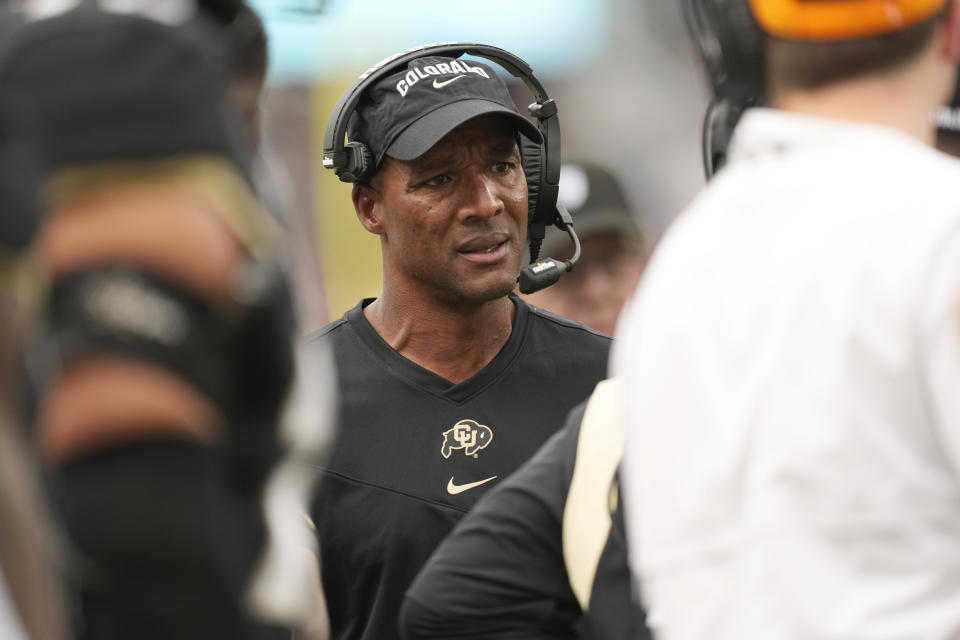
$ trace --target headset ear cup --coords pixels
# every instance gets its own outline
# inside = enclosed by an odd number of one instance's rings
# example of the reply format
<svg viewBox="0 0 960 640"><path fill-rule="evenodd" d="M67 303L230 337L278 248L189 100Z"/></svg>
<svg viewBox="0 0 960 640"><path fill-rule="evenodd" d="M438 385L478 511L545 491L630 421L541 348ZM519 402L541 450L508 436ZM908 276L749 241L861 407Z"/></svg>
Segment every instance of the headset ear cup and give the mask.
<svg viewBox="0 0 960 640"><path fill-rule="evenodd" d="M734 42L726 46L734 51L730 61L730 73L734 75L731 81L734 90L733 97L738 103L761 98L764 91L763 43L761 31L746 0L734 0L731 4L729 14L730 35L724 34L724 42Z"/></svg>
<svg viewBox="0 0 960 640"><path fill-rule="evenodd" d="M753 16L748 0L687 0L684 7L688 28L698 47L716 96L720 99L731 99L735 104L762 98L764 91L763 36Z"/></svg>
<svg viewBox="0 0 960 640"><path fill-rule="evenodd" d="M528 224L533 224L541 185L543 178L542 173L544 169L544 149L542 145L519 133L518 138L523 169L525 174L528 190ZM536 221L546 223L549 221Z"/></svg>
<svg viewBox="0 0 960 640"><path fill-rule="evenodd" d="M336 171L337 176L344 182L356 182L365 180L371 172L374 164L371 151L368 146L361 142L350 142L345 145L345 149L348 153L348 162L346 166Z"/></svg>

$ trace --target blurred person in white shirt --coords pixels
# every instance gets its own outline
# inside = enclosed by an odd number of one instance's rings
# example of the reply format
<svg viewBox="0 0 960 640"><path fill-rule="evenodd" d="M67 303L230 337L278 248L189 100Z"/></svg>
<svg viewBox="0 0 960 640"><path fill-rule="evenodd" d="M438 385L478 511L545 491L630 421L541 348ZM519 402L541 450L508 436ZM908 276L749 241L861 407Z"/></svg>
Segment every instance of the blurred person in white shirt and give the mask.
<svg viewBox="0 0 960 640"><path fill-rule="evenodd" d="M619 326L612 371L624 377L628 433L623 474L631 559L655 634L664 640L706 638L960 638L960 268L960 163L932 149L935 131L929 114L952 94L960 50L960 12L955 0L743 0L739 2L696 0L722 19L741 17L741 48L756 40L759 95L772 107L748 109L733 133L725 166L662 239ZM704 28L703 51L735 59L729 41ZM721 88L732 68L718 69L716 55L709 62Z"/></svg>

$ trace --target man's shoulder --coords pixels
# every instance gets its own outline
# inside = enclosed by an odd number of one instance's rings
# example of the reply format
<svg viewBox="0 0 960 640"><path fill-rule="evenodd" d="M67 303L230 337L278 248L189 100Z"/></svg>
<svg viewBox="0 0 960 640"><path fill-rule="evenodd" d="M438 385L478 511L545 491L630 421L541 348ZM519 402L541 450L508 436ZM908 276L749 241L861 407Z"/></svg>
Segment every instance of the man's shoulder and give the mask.
<svg viewBox="0 0 960 640"><path fill-rule="evenodd" d="M602 333L563 316L542 308L524 302L529 308L531 319L531 324L537 328L533 330L551 330L568 337L572 340L580 340L585 342L609 346L612 340L611 336Z"/></svg>
<svg viewBox="0 0 960 640"><path fill-rule="evenodd" d="M781 222L791 218L811 227L837 234L845 221L870 223L873 234L879 229L894 229L896 235L924 234L960 219L960 191L955 186L960 178L960 161L897 129L876 124L808 117L767 109L748 112L733 141L730 164L717 174L680 217L678 229L695 231L742 233L746 227L755 232L759 214Z"/></svg>
<svg viewBox="0 0 960 640"><path fill-rule="evenodd" d="M314 343L328 341L335 338L338 330L340 330L348 324L348 320L346 314L342 317L326 325L307 334L303 339L303 344L308 345Z"/></svg>
<svg viewBox="0 0 960 640"><path fill-rule="evenodd" d="M525 359L527 367L545 368L553 376L560 372L591 386L606 375L612 343L611 337L552 312L530 305L529 320L524 343L524 352L533 359Z"/></svg>
<svg viewBox="0 0 960 640"><path fill-rule="evenodd" d="M316 330L309 333L304 337L302 342L304 346L319 343L328 343L333 340L337 339L344 334L344 329L362 320L363 316L363 308L373 299L363 299L356 305L347 311L339 318Z"/></svg>
<svg viewBox="0 0 960 640"><path fill-rule="evenodd" d="M856 191L860 200L879 198L888 193L948 190L959 201L960 193L953 187L954 181L946 178L960 176L960 161L905 132L893 127L867 122L808 116L771 109L749 109L738 126L731 143L731 171L718 173L719 182L724 183L724 174L738 175L753 183L754 190L763 191L762 180L767 177L756 175L761 165L772 171L772 178L779 173L787 174L794 184L816 179L810 186L839 185ZM873 188L866 192L861 183L869 183Z"/></svg>

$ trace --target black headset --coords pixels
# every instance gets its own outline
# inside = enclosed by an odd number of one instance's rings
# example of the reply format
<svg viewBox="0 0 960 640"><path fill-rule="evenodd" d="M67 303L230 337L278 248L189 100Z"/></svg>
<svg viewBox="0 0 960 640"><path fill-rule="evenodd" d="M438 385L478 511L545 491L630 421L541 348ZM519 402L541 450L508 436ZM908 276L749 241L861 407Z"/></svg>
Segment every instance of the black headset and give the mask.
<svg viewBox="0 0 960 640"><path fill-rule="evenodd" d="M438 55L456 58L468 54L494 62L524 82L534 96L535 102L529 106L529 111L536 119L543 141L539 143L518 135L523 167L528 187L528 235L530 246L531 264L522 271L519 279L521 292L530 293L550 286L578 260L580 252L580 243L574 231L572 218L565 208L557 205L560 170L560 130L556 105L525 61L502 49L484 44L451 42L420 46L400 52L383 60L365 72L345 91L336 104L327 123L324 136L322 164L325 169L333 169L342 182L359 182L368 178L375 169L372 153L367 145L357 140L345 141L348 123L365 91L383 78L403 68L414 59ZM546 228L550 224L566 231L574 243L575 251L572 260L538 259Z"/></svg>
<svg viewBox="0 0 960 640"><path fill-rule="evenodd" d="M703 159L706 176L710 178L725 162L727 149L733 129L746 109L763 103L765 92L762 34L749 6L748 0L684 0L683 5L686 24L703 61L714 96L707 110L703 125Z"/></svg>

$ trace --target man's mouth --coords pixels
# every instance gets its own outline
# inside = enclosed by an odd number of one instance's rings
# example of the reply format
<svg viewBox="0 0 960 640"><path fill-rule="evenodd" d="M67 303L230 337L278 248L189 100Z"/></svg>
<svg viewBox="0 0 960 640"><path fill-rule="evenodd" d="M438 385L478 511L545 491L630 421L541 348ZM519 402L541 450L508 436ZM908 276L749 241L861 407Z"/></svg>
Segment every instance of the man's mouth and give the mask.
<svg viewBox="0 0 960 640"><path fill-rule="evenodd" d="M505 244L505 240L504 242L498 243L487 248L477 250L469 251L467 252L474 253L492 253Z"/></svg>
<svg viewBox="0 0 960 640"><path fill-rule="evenodd" d="M472 239L459 247L457 251L462 256L472 261L486 264L496 262L506 255L508 242L509 238L504 234L498 233L496 234L491 234Z"/></svg>

